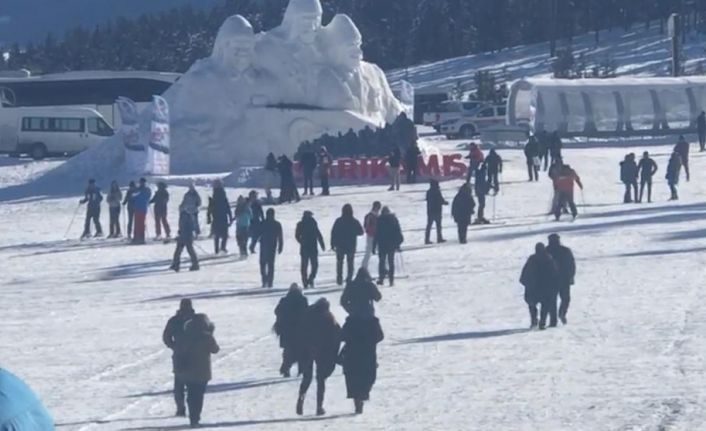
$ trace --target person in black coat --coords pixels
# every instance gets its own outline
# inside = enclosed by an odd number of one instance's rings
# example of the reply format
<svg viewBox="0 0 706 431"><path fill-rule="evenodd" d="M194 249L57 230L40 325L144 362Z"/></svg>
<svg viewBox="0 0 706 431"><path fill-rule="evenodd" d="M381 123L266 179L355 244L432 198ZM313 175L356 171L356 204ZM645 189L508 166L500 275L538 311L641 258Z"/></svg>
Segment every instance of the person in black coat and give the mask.
<svg viewBox="0 0 706 431"><path fill-rule="evenodd" d="M520 282L525 288L525 300L528 305L531 319L531 328L535 328L538 324L540 330L545 330L547 316L550 317L550 327L557 327L557 313L556 300L558 291L557 286L558 274L558 270L555 262L542 243L538 243L535 248L535 253L527 261L522 270ZM537 314L537 304L541 302L541 315L538 323Z"/></svg>
<svg viewBox="0 0 706 431"><path fill-rule="evenodd" d="M373 281L368 271L364 268L360 268L354 280L347 284L340 299L340 304L348 314L355 314L369 316L375 316L374 302L378 302L382 299L382 295Z"/></svg>
<svg viewBox="0 0 706 431"><path fill-rule="evenodd" d="M369 400L369 394L376 380L378 366L377 361L376 346L385 338L378 319L374 316L351 314L346 320L341 332L341 338L345 344L341 351L340 356L346 383L347 393L347 398L354 400L355 414L362 414L365 401Z"/></svg>
<svg viewBox="0 0 706 431"><path fill-rule="evenodd" d="M186 390L186 382L179 379L176 372L178 360L175 349L177 341L184 333L184 327L187 321L191 320L195 314L191 299L185 299L181 300L179 309L174 316L169 319L164 329L162 338L165 346L173 351L172 359L174 378L173 394L177 409L176 416L182 417L186 416L185 396Z"/></svg>
<svg viewBox="0 0 706 431"><path fill-rule="evenodd" d="M439 182L434 179L430 179L430 186L426 194L427 219L427 223L425 231L425 244L431 244L430 237L431 229L433 224L436 224L437 243L442 243L446 241L443 239L441 219L442 221L442 210L444 205L448 205L441 192Z"/></svg>
<svg viewBox="0 0 706 431"><path fill-rule="evenodd" d="M305 196L308 194L314 195L314 175L318 163L316 154L311 143L308 142L304 145L300 160L304 176L304 190L303 195Z"/></svg>
<svg viewBox="0 0 706 431"><path fill-rule="evenodd" d="M543 170L546 172L549 166L549 157L551 142L551 137L549 133L544 130L539 130L536 135L538 144L538 153L540 160L540 165L542 161L544 165Z"/></svg>
<svg viewBox="0 0 706 431"><path fill-rule="evenodd" d="M539 171L541 162L540 160L539 145L536 136L530 136L528 141L524 148L524 152L526 159L527 168L530 182L535 181L539 181Z"/></svg>
<svg viewBox="0 0 706 431"><path fill-rule="evenodd" d="M471 223L471 219L475 209L475 202L473 198L470 186L468 183L464 183L459 190L452 203L452 215L457 225L459 242L462 244L467 244L467 233L468 227Z"/></svg>
<svg viewBox="0 0 706 431"><path fill-rule="evenodd" d="M135 210L133 197L137 194L138 190L136 185L134 181L130 181L129 186L122 203L126 207L127 211L127 237L129 241L132 238Z"/></svg>
<svg viewBox="0 0 706 431"><path fill-rule="evenodd" d="M255 247L260 234L260 228L261 224L264 220L264 213L262 205L260 202L257 191L253 190L249 194L249 201L252 213L252 218L250 228L250 233L251 243L249 248L251 254L255 254Z"/></svg>
<svg viewBox="0 0 706 431"><path fill-rule="evenodd" d="M551 164L555 164L556 160L563 158L562 157L563 144L558 131L554 131L551 135L549 139L549 151L551 159Z"/></svg>
<svg viewBox="0 0 706 431"><path fill-rule="evenodd" d="M233 216L229 202L224 188L220 180L215 180L213 186L213 196L209 203L210 215L211 220L215 254L222 252L227 253L228 230L233 220Z"/></svg>
<svg viewBox="0 0 706 431"><path fill-rule="evenodd" d="M317 223L311 211L305 211L301 220L296 226L295 237L300 246L301 266L301 273L304 289L313 288L315 285L315 281L318 270L318 246L325 252L325 244ZM308 273L309 264L311 264L311 273Z"/></svg>
<svg viewBox="0 0 706 431"><path fill-rule="evenodd" d="M670 201L679 199L677 187L679 182L682 165L682 161L681 157L679 153L675 151L672 154L668 163L667 170L665 178L668 182L670 189L671 194Z"/></svg>
<svg viewBox="0 0 706 431"><path fill-rule="evenodd" d="M500 189L499 176L502 172L503 166L503 162L502 158L498 155L495 149L491 149L485 161L487 169L487 180L490 188L494 190L495 195L497 195Z"/></svg>
<svg viewBox="0 0 706 431"><path fill-rule="evenodd" d="M280 204L285 203L289 203L294 200L298 202L300 200L294 177L293 168L293 164L289 158L285 155L283 155L279 158L278 167L281 181L280 190L280 199L279 197Z"/></svg>
<svg viewBox="0 0 706 431"><path fill-rule="evenodd" d="M275 309L276 321L273 329L278 336L280 346L283 350L282 355L282 364L280 368L280 374L286 378L290 377L290 370L292 366L301 356L298 347L301 344L297 337L300 335L300 327L309 304L308 301L297 284L293 282L286 296L282 297Z"/></svg>
<svg viewBox="0 0 706 431"><path fill-rule="evenodd" d="M648 196L648 203L651 203L652 183L652 179L658 170L657 164L649 157L649 153L645 151L638 165L638 169L640 178L640 189L637 203L642 202L645 186L647 186Z"/></svg>
<svg viewBox="0 0 706 431"><path fill-rule="evenodd" d="M272 207L267 210L265 221L261 225L260 237L258 239L260 246L260 268L263 287L273 288L274 270L275 260L276 254L281 254L283 250L283 233L282 226L275 218L275 211Z"/></svg>
<svg viewBox="0 0 706 431"><path fill-rule="evenodd" d="M157 239L161 239L161 231L163 226L167 238L170 238L171 230L167 218L167 214L169 198L169 194L166 183L162 182L157 182L157 190L150 201L151 204L154 204L154 214L156 235Z"/></svg>
<svg viewBox="0 0 706 431"><path fill-rule="evenodd" d="M402 156L399 147L395 147L388 157L389 171L389 175L391 180L391 184L388 191L400 190L400 173L402 162Z"/></svg>
<svg viewBox="0 0 706 431"><path fill-rule="evenodd" d="M84 198L79 201L79 205L87 204L85 221L84 226L84 230L81 239L89 238L91 235L91 221L93 221L96 230L95 237L99 237L102 236L102 228L100 222L100 205L103 199L100 188L96 186L95 180L91 178L88 183L88 186L85 191Z"/></svg>
<svg viewBox="0 0 706 431"><path fill-rule="evenodd" d="M706 151L706 112L702 111L697 118L697 128L700 150L702 152Z"/></svg>
<svg viewBox="0 0 706 431"><path fill-rule="evenodd" d="M353 278L355 253L357 248L357 237L363 235L364 231L359 221L353 215L353 207L349 204L345 204L342 209L342 215L334 223L331 234L331 248L336 254L337 265L336 268L338 286L343 285L343 279L342 275L343 269L343 262L345 257L347 264L347 272L346 283L350 282Z"/></svg>
<svg viewBox="0 0 706 431"><path fill-rule="evenodd" d="M405 165L407 176L407 183L410 184L416 183L417 177L419 158L421 152L418 147L416 143L409 146L405 154Z"/></svg>
<svg viewBox="0 0 706 431"><path fill-rule="evenodd" d="M199 261L193 246L195 226L193 215L185 211L181 211L179 219L179 227L175 250L171 267L169 268L176 272L180 271L181 255L185 247L191 260L191 264L190 271L199 271Z"/></svg>
<svg viewBox="0 0 706 431"><path fill-rule="evenodd" d="M552 256L557 266L558 272L558 289L559 297L561 301L558 312L558 316L563 324L567 324L567 314L570 302L570 291L571 287L574 283L576 272L576 265L572 250L560 244L560 238L558 234L551 234L548 239L548 245L546 249L548 253Z"/></svg>
<svg viewBox="0 0 706 431"><path fill-rule="evenodd" d="M478 202L478 209L477 218L475 224L487 224L491 223L484 217L484 212L486 204L486 197L490 189L490 186L487 181L486 168L486 164L484 163L477 169L476 174L474 187Z"/></svg>
<svg viewBox="0 0 706 431"><path fill-rule="evenodd" d="M633 203L633 190L634 192L634 200L638 202L638 187L637 183L638 173L638 167L636 162L634 153L627 154L624 160L620 164L620 173L621 181L625 186L624 203Z"/></svg>
<svg viewBox="0 0 706 431"><path fill-rule="evenodd" d="M387 276L389 280L390 286L394 286L395 266L395 255L404 241L404 237L397 217L392 213L388 207L383 207L381 214L377 221L376 231L373 242L373 255L377 250L379 259L379 268L378 284L382 285Z"/></svg>

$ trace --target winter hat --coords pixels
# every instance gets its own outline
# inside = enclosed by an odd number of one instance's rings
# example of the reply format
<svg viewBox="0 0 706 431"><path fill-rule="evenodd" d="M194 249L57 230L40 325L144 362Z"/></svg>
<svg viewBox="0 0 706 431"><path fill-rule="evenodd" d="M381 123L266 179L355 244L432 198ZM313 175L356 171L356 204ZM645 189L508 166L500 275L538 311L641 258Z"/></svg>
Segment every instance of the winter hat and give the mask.
<svg viewBox="0 0 706 431"><path fill-rule="evenodd" d="M194 311L192 303L192 300L188 298L185 298L180 301L180 305L179 309L182 311Z"/></svg>
<svg viewBox="0 0 706 431"><path fill-rule="evenodd" d="M301 292L301 288L296 282L291 284L289 290L291 293L300 292Z"/></svg>

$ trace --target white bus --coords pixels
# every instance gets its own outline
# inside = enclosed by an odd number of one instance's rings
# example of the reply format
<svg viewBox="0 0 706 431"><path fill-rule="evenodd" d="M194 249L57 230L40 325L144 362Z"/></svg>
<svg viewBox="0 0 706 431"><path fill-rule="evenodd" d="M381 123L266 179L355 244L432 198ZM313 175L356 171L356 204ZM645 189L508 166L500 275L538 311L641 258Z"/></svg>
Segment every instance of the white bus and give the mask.
<svg viewBox="0 0 706 431"><path fill-rule="evenodd" d="M0 152L16 156L27 154L36 160L40 160L48 156L55 155L60 156L76 154L112 135L114 131L98 111L88 108L62 107L54 108L0 108Z"/></svg>

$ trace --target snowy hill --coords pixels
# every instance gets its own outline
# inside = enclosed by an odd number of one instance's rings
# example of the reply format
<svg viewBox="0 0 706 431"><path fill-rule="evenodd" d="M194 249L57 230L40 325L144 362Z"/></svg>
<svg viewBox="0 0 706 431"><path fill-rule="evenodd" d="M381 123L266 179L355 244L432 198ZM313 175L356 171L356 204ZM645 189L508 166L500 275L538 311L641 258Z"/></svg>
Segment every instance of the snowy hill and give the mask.
<svg viewBox="0 0 706 431"><path fill-rule="evenodd" d="M413 83L418 93L446 92L450 90L459 82L472 85L474 74L482 70L489 71L507 81L528 77L542 77L551 76L551 65L548 42L530 45L519 46L492 53L476 54L408 68L393 70L387 73L391 85L396 86L398 80L405 79ZM583 55L587 64L596 64L610 58L618 65L617 74L625 75L668 76L670 59L670 41L665 34L660 34L657 24L647 31L643 26L637 26L626 32L615 30L611 32L604 31L600 33L600 42L596 45L594 33L586 34L573 39L573 51L576 58ZM683 51L687 59L687 71L692 70L706 55L704 43L706 38L693 32L687 38Z"/></svg>

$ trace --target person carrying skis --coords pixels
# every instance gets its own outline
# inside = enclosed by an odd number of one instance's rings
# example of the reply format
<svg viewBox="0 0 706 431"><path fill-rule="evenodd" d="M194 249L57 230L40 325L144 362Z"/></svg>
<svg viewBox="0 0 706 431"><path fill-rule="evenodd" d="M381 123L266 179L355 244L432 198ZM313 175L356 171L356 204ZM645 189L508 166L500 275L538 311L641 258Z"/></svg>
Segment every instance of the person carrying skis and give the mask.
<svg viewBox="0 0 706 431"><path fill-rule="evenodd" d="M285 296L281 298L275 309L276 321L273 328L275 333L279 338L279 343L282 350L282 364L280 368L280 374L282 377L289 378L292 365L297 362L301 355L298 349L302 341L298 340L301 331L300 327L303 321L306 312L309 305L308 300L303 294L301 288L294 282L290 287L288 292Z"/></svg>
<svg viewBox="0 0 706 431"><path fill-rule="evenodd" d="M84 198L79 201L79 205L87 204L84 228L81 238L82 240L91 237L91 221L94 224L96 232L94 237L98 237L102 236L102 230L100 222L100 205L103 199L100 189L96 184L95 179L91 178L85 191Z"/></svg>
<svg viewBox="0 0 706 431"><path fill-rule="evenodd" d="M620 176L621 180L625 186L624 203L633 203L632 194L634 190L634 200L638 202L638 187L637 183L638 173L638 168L635 159L635 153L626 154L624 161L620 162Z"/></svg>
<svg viewBox="0 0 706 431"><path fill-rule="evenodd" d="M221 180L215 180L213 184L213 195L209 204L212 226L212 230L214 242L214 254L218 255L219 252L228 253L227 247L228 235L228 230L233 221L233 217L228 199Z"/></svg>
<svg viewBox="0 0 706 431"><path fill-rule="evenodd" d="M503 160L497 153L495 149L491 149L485 163L487 169L487 173L488 179L487 178L488 185L490 189L494 190L494 195L498 195L500 188L499 175L502 174L503 164Z"/></svg>
<svg viewBox="0 0 706 431"><path fill-rule="evenodd" d="M333 164L333 158L329 152L326 146L321 146L318 156L319 176L320 176L322 191L321 196L330 196L330 188L329 181L330 171Z"/></svg>
<svg viewBox="0 0 706 431"><path fill-rule="evenodd" d="M353 207L349 204L345 204L342 209L342 215L335 221L331 233L331 250L336 253L336 279L339 286L343 285L343 261L346 260L347 264L347 269L346 284L353 279L355 254L357 248L357 237L363 235L364 231L360 223L353 215Z"/></svg>
<svg viewBox="0 0 706 431"><path fill-rule="evenodd" d="M299 362L300 371L303 375L296 406L296 415L303 415L305 397L313 378L314 364L316 364L317 396L317 406L316 415L321 416L327 414L323 408L325 393L325 382L332 374L335 368L341 341L340 336L341 329L330 309L330 304L325 298L321 298L307 309L300 328L299 344L298 349L300 353Z"/></svg>
<svg viewBox="0 0 706 431"><path fill-rule="evenodd" d="M669 161L665 178L668 182L671 194L670 201L679 200L677 187L679 182L682 163L681 157L679 153L675 151L672 154Z"/></svg>
<svg viewBox="0 0 706 431"><path fill-rule="evenodd" d="M161 232L163 227L167 238L169 240L171 231L167 218L167 212L169 199L169 195L166 183L162 182L157 182L157 190L149 203L154 204L154 215L155 221L156 239L161 239Z"/></svg>
<svg viewBox="0 0 706 431"><path fill-rule="evenodd" d="M558 270L555 262L542 243L537 243L535 247L535 254L529 257L522 270L520 282L525 288L525 293L524 297L529 309L531 322L530 329L534 329L538 326L540 330L546 329L546 320L549 315L550 320L549 327L557 327L557 310L556 306L557 290ZM539 321L537 314L537 304L541 304L541 311Z"/></svg>
<svg viewBox="0 0 706 431"><path fill-rule="evenodd" d="M138 189L134 181L130 181L129 186L122 203L126 207L127 211L127 236L128 240L131 240L133 236L133 227L135 216L135 202L134 204L135 197L138 192Z"/></svg>
<svg viewBox="0 0 706 431"><path fill-rule="evenodd" d="M357 314L369 316L375 316L374 302L378 302L382 299L382 295L373 281L368 271L364 268L360 268L357 273L355 278L351 283L347 284L340 299L340 304L348 314Z"/></svg>
<svg viewBox="0 0 706 431"><path fill-rule="evenodd" d="M179 219L179 223L178 236L176 242L176 246L173 259L170 268L176 272L180 272L181 255L185 247L186 249L191 261L191 266L189 270L193 272L199 270L199 261L193 246L195 228L194 227L193 215L181 209Z"/></svg>
<svg viewBox="0 0 706 431"><path fill-rule="evenodd" d="M554 186L556 191L557 197L556 203L553 209L556 222L560 220L562 209L565 205L569 206L573 219L577 217L578 213L574 199L574 182L578 185L581 190L583 190L583 185L577 173L568 165L562 165L560 169L556 174L554 181Z"/></svg>
<svg viewBox="0 0 706 431"><path fill-rule="evenodd" d="M323 237L315 220L311 211L304 211L302 219L296 226L295 237L300 246L301 267L300 265L302 281L304 289L315 288L315 281L318 270L318 251L319 245L324 252L325 250L325 245ZM311 264L311 272L308 271Z"/></svg>
<svg viewBox="0 0 706 431"><path fill-rule="evenodd" d="M255 247L257 243L257 240L260 234L260 227L263 220L264 222L264 214L263 207L258 196L257 191L253 190L249 193L249 201L252 212L252 218L250 228L250 236L251 240L250 247L250 253L255 254Z"/></svg>
<svg viewBox="0 0 706 431"><path fill-rule="evenodd" d="M706 112L702 110L697 119L697 129L699 141L700 149L701 153L702 152L706 151Z"/></svg>
<svg viewBox="0 0 706 431"><path fill-rule="evenodd" d="M266 214L266 219L262 222L260 236L258 240L260 244L259 257L260 269L263 288L272 288L273 284L275 268L275 259L277 254L281 254L283 250L283 233L282 226L275 218L275 209L269 208Z"/></svg>
<svg viewBox="0 0 706 431"><path fill-rule="evenodd" d="M442 226L442 220L443 206L448 204L442 194L438 180L431 179L429 188L426 193L427 222L425 232L425 244L429 245L431 242L430 237L432 225L436 224L436 233L437 243L442 243L447 242L443 239Z"/></svg>
<svg viewBox="0 0 706 431"><path fill-rule="evenodd" d="M684 136L680 135L678 139L678 143L674 146L674 152L678 153L680 157L681 161L681 165L683 166L686 176L686 182L690 181L689 159L690 145L686 140Z"/></svg>
<svg viewBox="0 0 706 431"><path fill-rule="evenodd" d="M402 163L402 157L401 153L400 148L396 146L393 150L388 157L389 173L391 184L388 191L400 191L400 174Z"/></svg>
<svg viewBox="0 0 706 431"><path fill-rule="evenodd" d="M536 136L530 136L528 141L524 148L524 154L526 158L526 162L528 171L529 179L530 182L535 181L539 181L539 171L541 162L540 160L539 145Z"/></svg>
<svg viewBox="0 0 706 431"><path fill-rule="evenodd" d="M459 242L462 244L467 244L467 232L468 228L471 223L472 216L475 212L475 202L472 195L470 186L468 183L464 183L460 188L452 203L452 215L457 225Z"/></svg>
<svg viewBox="0 0 706 431"><path fill-rule="evenodd" d="M559 235L555 233L548 236L548 245L546 249L556 263L558 272L557 285L559 297L561 301L558 313L558 317L565 326L568 322L566 317L570 302L570 293L571 287L574 283L576 272L576 263L572 252L570 248L566 247L561 244Z"/></svg>
<svg viewBox="0 0 706 431"><path fill-rule="evenodd" d="M306 196L307 194L314 195L314 173L318 164L317 157L314 151L314 149L311 143L307 142L303 147L303 151L301 154L300 162L304 176L304 189L303 196Z"/></svg>
<svg viewBox="0 0 706 431"><path fill-rule="evenodd" d="M658 170L658 167L654 160L649 157L649 152L645 151L638 165L638 169L640 177L640 189L637 203L642 202L645 186L647 186L648 196L647 195L648 203L652 202L651 198L652 190L652 179L654 175Z"/></svg>
<svg viewBox="0 0 706 431"><path fill-rule="evenodd" d="M134 207L135 209L135 223L132 244L141 245L145 244L146 223L146 218L152 193L151 189L147 186L145 177L139 180L139 186L136 192L133 196Z"/></svg>
<svg viewBox="0 0 706 431"><path fill-rule="evenodd" d="M490 223L484 216L484 212L486 204L486 198L491 186L487 183L486 164L482 163L478 168L476 172L475 184L474 185L476 196L478 200L478 209L476 221L473 223L477 225Z"/></svg>
<svg viewBox="0 0 706 431"><path fill-rule="evenodd" d="M185 298L180 301L179 309L168 321L164 329L162 337L164 345L172 351L172 363L174 376L173 389L173 394L176 405L176 417L186 417L185 395L186 389L186 382L182 381L177 373L177 368L181 359L177 355L176 348L177 340L183 336L185 323L194 317L195 313L191 299Z"/></svg>
<svg viewBox="0 0 706 431"><path fill-rule="evenodd" d="M202 204L202 200L195 187L195 185L192 181L189 185L188 191L184 196L180 205L180 212L184 211L192 216L194 227L194 232L196 236L200 236L199 210Z"/></svg>
<svg viewBox="0 0 706 431"><path fill-rule="evenodd" d="M248 242L252 217L253 217L251 208L248 200L242 196L239 196L236 205L235 213L236 233L236 239L239 249L240 257L248 257Z"/></svg>
<svg viewBox="0 0 706 431"><path fill-rule="evenodd" d="M118 181L112 181L110 190L107 199L106 198L109 208L109 234L108 238L119 238L121 235L120 219L121 205L123 199L122 192L117 182Z"/></svg>
<svg viewBox="0 0 706 431"><path fill-rule="evenodd" d="M383 207L382 211L377 223L375 236L373 246L373 253L378 252L379 264L379 268L378 284L382 285L387 276L391 287L394 285L395 267L395 254L399 251L401 246L404 241L404 238L398 218L392 213L388 207Z"/></svg>
<svg viewBox="0 0 706 431"><path fill-rule="evenodd" d="M469 166L467 174L467 178L466 182L470 182L471 179L476 173L481 164L483 164L485 157L482 151L476 143L470 143L469 148L469 155L465 158L469 160Z"/></svg>
<svg viewBox="0 0 706 431"><path fill-rule="evenodd" d="M363 225L366 237L366 248L361 267L368 269L369 265L369 261L373 253L373 246L377 223L381 208L381 204L379 201L375 201L370 212L365 216Z"/></svg>
<svg viewBox="0 0 706 431"><path fill-rule="evenodd" d="M412 142L408 148L405 154L405 168L407 176L407 183L412 184L416 183L418 170L419 158L421 156L421 152L416 142Z"/></svg>

